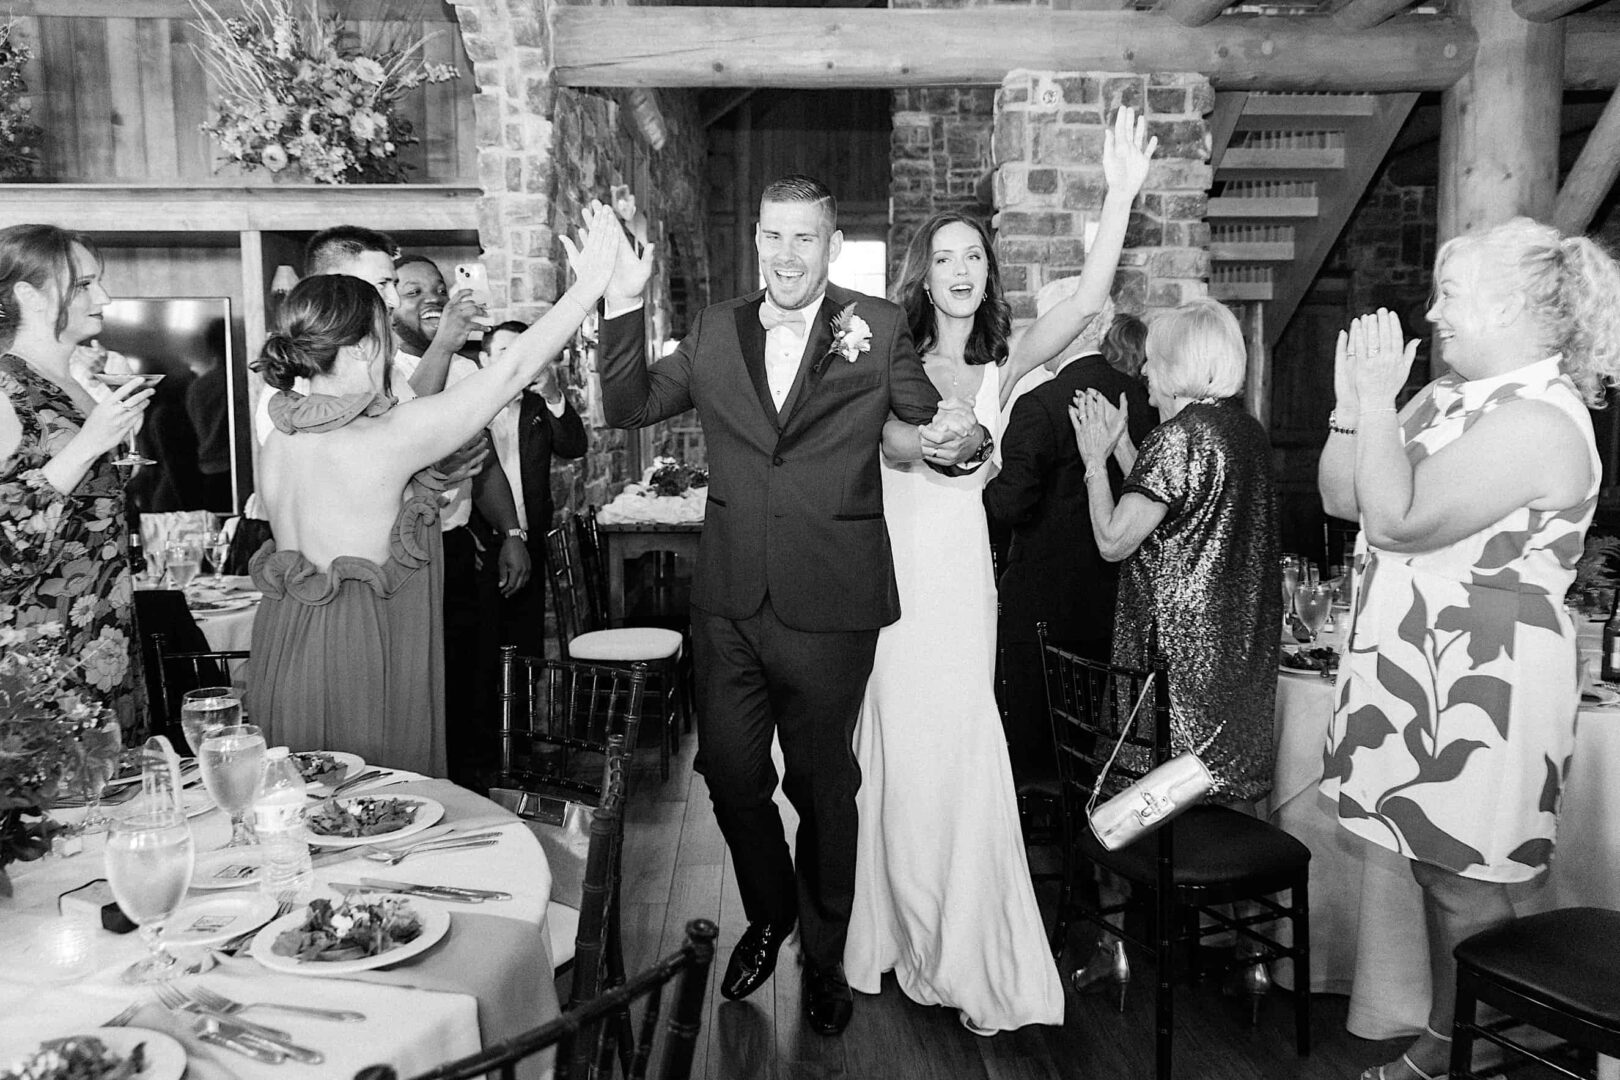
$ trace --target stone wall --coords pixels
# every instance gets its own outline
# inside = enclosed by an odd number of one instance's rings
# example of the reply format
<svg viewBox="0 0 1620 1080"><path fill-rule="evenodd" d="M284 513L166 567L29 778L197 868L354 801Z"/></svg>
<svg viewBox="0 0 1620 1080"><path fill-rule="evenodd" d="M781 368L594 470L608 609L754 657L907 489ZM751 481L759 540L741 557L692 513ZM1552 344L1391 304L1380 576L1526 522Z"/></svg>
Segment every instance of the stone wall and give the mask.
<svg viewBox="0 0 1620 1080"><path fill-rule="evenodd" d="M630 185L650 224L648 239L658 245L659 261L649 299L663 326L669 325L672 271L684 276L682 292L699 305L707 300L707 277L702 176L705 141L691 93L653 91L649 99L661 114L665 137L662 149L653 149L630 113L625 93L585 92L552 85L546 66L546 0L452 0L478 85L474 103L478 139L479 233L498 318L538 319L567 286L567 270L559 233L577 228L581 207L592 198L607 200L614 185ZM629 459L629 435L598 426L591 431L591 450L584 461L559 463L552 476L560 513L607 501L637 468ZM587 416L595 349L584 339L568 358L569 393ZM681 251L681 267L670 266L670 252Z"/></svg>
<svg viewBox="0 0 1620 1080"><path fill-rule="evenodd" d="M1391 181L1386 171L1372 184L1322 268L1325 274L1342 273L1348 277L1348 309L1358 313L1384 305L1396 310L1410 325L1410 299L1427 295L1437 248L1437 188L1432 185L1399 185Z"/></svg>
<svg viewBox="0 0 1620 1080"><path fill-rule="evenodd" d="M890 281L899 281L906 247L917 229L932 214L953 209L988 219L992 208L981 199L981 183L992 170L991 144L995 93L989 88L900 89L893 93L893 121L891 155L890 225L888 243Z"/></svg>
<svg viewBox="0 0 1620 1080"><path fill-rule="evenodd" d="M1035 317L1035 294L1045 282L1079 273L1084 263L1085 228L1098 219L1106 189L1100 162L1106 122L1122 104L1143 109L1160 144L1130 223L1113 293L1121 310L1133 312L1172 306L1207 293L1209 229L1204 219L1213 172L1208 164L1209 137L1204 117L1213 106L1214 94L1206 77L1190 74L1145 75L1012 71L996 94L994 136L996 245L1005 287L1017 322Z"/></svg>

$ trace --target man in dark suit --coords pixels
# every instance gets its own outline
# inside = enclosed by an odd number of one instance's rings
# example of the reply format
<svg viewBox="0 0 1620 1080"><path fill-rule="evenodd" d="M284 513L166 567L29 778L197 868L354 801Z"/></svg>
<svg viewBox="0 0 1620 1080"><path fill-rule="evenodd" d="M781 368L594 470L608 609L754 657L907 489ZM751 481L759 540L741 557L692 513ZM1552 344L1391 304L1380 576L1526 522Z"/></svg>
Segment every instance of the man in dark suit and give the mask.
<svg viewBox="0 0 1620 1080"><path fill-rule="evenodd" d="M989 456L988 434L964 408L939 409L939 396L918 359L900 307L827 284L828 267L841 248L834 197L822 184L805 176L771 183L762 196L755 243L767 288L705 309L675 352L647 367L641 296L652 262L621 243L620 263L605 298L600 371L605 417L616 427L644 426L696 407L705 432L710 487L693 588L691 621L698 688L699 760L734 863L748 922L720 986L726 998L744 998L771 976L779 945L798 922L804 961L804 1000L811 1028L826 1035L841 1033L853 1010L841 963L853 896L859 772L851 737L880 628L898 619L899 606L883 509L879 459L882 428L891 415L921 428L929 460L944 467ZM800 816L794 863L773 798L778 778L770 756L773 733L781 742L785 768L783 788Z"/></svg>
<svg viewBox="0 0 1620 1080"><path fill-rule="evenodd" d="M513 492L520 532L529 553L533 573L520 588L501 595L499 642L516 646L522 655L543 656L545 635L545 537L553 522L554 508L550 474L552 458L577 459L585 455L589 441L582 421L558 383L555 365L546 365L533 385L495 416L489 428L501 467L505 471ZM523 322L511 321L498 324L483 338L482 355L485 364L497 358L529 327Z"/></svg>
<svg viewBox="0 0 1620 1080"><path fill-rule="evenodd" d="M1155 423L1143 383L1113 369L1098 351L1098 344L1112 321L1111 303L1090 322L1075 341L1046 366L1055 376L1017 398L1002 437L1002 471L987 483L984 497L989 517L1012 530L1007 562L999 582L1000 619L998 629L1006 691L1006 731L1013 772L1020 779L1056 774L1036 624L1045 620L1051 640L1087 657L1108 661L1118 580L1117 566L1100 558L1090 520L1084 474L1067 409L1078 392L1095 388L1113 404L1125 397L1129 435L1137 445ZM1108 466L1110 483L1117 498L1124 479L1112 457Z"/></svg>

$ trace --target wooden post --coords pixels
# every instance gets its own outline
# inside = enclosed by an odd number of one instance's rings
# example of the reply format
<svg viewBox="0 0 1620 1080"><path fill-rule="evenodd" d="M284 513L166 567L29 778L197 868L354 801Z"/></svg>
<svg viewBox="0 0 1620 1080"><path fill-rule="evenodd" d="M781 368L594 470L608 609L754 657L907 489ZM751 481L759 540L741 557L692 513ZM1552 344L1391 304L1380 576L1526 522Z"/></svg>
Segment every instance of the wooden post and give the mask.
<svg viewBox="0 0 1620 1080"><path fill-rule="evenodd" d="M1581 153L1558 194L1553 213L1553 223L1562 231L1571 235L1585 232L1599 207L1620 174L1620 91L1612 94L1599 120L1589 134Z"/></svg>
<svg viewBox="0 0 1620 1080"><path fill-rule="evenodd" d="M1244 328L1248 349L1248 359L1245 386L1245 406L1269 434L1271 419L1271 354L1266 340L1264 311L1265 306L1261 301L1247 302L1244 320Z"/></svg>
<svg viewBox="0 0 1620 1080"><path fill-rule="evenodd" d="M1558 138L1564 71L1564 29L1561 23L1531 23L1497 0L1470 0L1463 12L1480 42L1469 72L1443 93L1438 203L1440 241L1524 215L1547 221L1557 193Z"/></svg>

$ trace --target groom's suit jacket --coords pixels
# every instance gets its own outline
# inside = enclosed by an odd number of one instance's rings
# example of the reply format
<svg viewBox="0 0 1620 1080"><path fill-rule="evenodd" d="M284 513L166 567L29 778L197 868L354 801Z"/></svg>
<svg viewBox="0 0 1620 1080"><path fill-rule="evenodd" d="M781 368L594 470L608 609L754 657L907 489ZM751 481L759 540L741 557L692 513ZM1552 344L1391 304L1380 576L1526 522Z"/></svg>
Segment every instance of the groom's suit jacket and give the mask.
<svg viewBox="0 0 1620 1080"><path fill-rule="evenodd" d="M705 435L709 473L708 501L691 603L722 618L745 619L758 611L767 595L783 624L804 631L874 630L898 619L899 605L883 508L879 458L882 428L891 413L912 425L931 420L940 398L919 361L901 308L887 301L829 285L791 389L779 414L772 401L764 362L765 332L758 318L764 290L704 309L676 351L648 366L644 359L644 316L641 310L603 321L599 367L605 417L615 427L641 427L696 407ZM872 330L870 349L849 363L841 354L828 355L834 343L833 322L850 304Z"/></svg>

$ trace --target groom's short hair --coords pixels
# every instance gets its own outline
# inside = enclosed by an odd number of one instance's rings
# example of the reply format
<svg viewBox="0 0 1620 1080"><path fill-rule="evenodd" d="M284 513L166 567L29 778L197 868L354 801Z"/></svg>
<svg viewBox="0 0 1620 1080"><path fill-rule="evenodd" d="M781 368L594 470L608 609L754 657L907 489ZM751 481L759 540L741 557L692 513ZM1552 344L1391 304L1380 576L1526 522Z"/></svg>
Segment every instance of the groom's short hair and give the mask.
<svg viewBox="0 0 1620 1080"><path fill-rule="evenodd" d="M791 202L810 202L819 204L826 217L830 231L837 229L837 201L830 189L819 180L802 174L794 174L777 179L766 187L761 196L761 204L768 202L786 203Z"/></svg>

